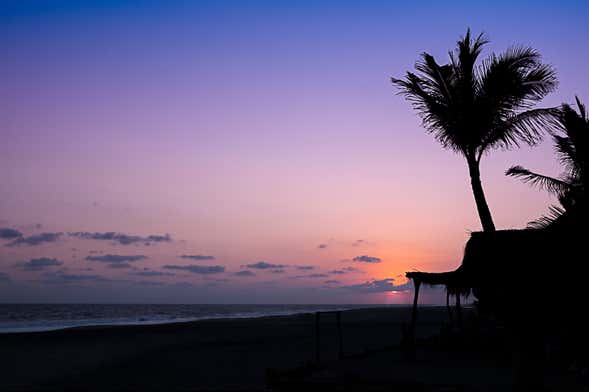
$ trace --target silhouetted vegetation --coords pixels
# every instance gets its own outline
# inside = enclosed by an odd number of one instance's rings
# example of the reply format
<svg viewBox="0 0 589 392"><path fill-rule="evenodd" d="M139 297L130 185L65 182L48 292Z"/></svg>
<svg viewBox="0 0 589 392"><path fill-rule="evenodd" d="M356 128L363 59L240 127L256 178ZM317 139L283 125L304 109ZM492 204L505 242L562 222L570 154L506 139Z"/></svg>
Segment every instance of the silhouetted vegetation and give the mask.
<svg viewBox="0 0 589 392"><path fill-rule="evenodd" d="M546 190L557 196L561 206L551 206L549 214L529 223L529 228L545 228L557 221L567 212L571 213L586 201L587 152L589 147L589 121L585 107L576 96L576 103L578 112L568 104L563 104L555 116L556 124L556 132L552 134L556 153L565 171L559 178L552 177L536 173L521 166L514 166L507 170L506 175L520 178L525 182Z"/></svg>
<svg viewBox="0 0 589 392"><path fill-rule="evenodd" d="M468 30L445 65L439 65L430 54L424 53L416 66L417 73L408 72L404 79L392 79L421 115L425 127L444 146L464 156L468 165L472 187L483 231L473 233L467 243L461 265L454 271L437 273L409 272L405 275L415 283L414 307L409 338L414 336L418 293L421 285L445 285L449 318L453 319L448 296L472 292L477 300L477 310L485 312L509 330L508 348L514 353L514 390L539 390L554 382L545 377L545 371L560 372L574 361L587 363L589 343L586 333L588 326L582 310L586 305L585 278L587 273L585 235L587 195L586 186L589 122L585 107L577 97L575 107L565 104L557 108L534 108L535 104L556 87L555 70L540 61L540 55L529 47L514 47L499 55L493 54L476 66L477 60L487 40L482 34L473 40ZM561 206L551 206L549 214L529 224L526 230L496 230L481 186L479 166L482 156L495 148L509 149L523 144L536 145L545 131L552 136L564 173L557 178L540 174L520 166L513 166L505 173L555 194ZM544 353L547 346L559 355L560 362L548 359Z"/></svg>
<svg viewBox="0 0 589 392"><path fill-rule="evenodd" d="M449 53L449 64L439 64L431 54L423 53L416 65L416 73L408 72L403 79L391 78L393 82L414 106L421 116L424 125L443 146L464 156L468 165L472 189L483 230L494 231L495 227L482 186L480 176L480 161L484 155L493 149L518 147L522 143L533 145L541 140L543 129L550 125L554 115L554 109L533 108L535 104L556 88L557 82L554 69L550 66L542 63L540 54L530 47L520 46L513 47L498 55L493 54L481 62L477 62L482 51L488 41L483 33L473 39L468 29L466 35L458 41L455 51Z"/></svg>

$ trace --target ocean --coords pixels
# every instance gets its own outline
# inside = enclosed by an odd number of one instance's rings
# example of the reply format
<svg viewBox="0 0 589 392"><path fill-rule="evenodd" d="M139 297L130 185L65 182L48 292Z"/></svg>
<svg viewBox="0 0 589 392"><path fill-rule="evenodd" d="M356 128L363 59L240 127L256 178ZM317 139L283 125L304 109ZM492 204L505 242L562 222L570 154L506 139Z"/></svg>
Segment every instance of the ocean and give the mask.
<svg viewBox="0 0 589 392"><path fill-rule="evenodd" d="M0 304L0 333L48 331L81 326L156 324L166 323L225 318L248 318L270 316L288 315L320 311L343 310L382 306L384 305L247 305L187 304L183 305L173 304Z"/></svg>

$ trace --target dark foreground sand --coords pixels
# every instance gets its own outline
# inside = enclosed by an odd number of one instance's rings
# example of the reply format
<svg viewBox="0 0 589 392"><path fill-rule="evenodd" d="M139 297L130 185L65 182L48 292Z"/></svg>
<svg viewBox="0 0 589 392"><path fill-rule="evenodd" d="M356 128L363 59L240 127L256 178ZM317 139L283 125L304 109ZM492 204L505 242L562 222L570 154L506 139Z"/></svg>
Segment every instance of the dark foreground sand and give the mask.
<svg viewBox="0 0 589 392"><path fill-rule="evenodd" d="M266 374L269 368L283 370L301 367L315 358L315 333L314 314L292 316L229 320L213 320L184 323L144 326L89 327L49 332L0 335L0 391L13 390L166 390L268 390ZM413 389L410 385L472 385L479 386L460 390L508 390L511 374L510 364L494 355L466 356L432 352L418 355L418 361L411 363L403 359L398 348L401 326L409 320L410 308L381 308L346 311L342 313L343 336L345 359L338 361L335 333L335 317L329 315L322 318L322 361L325 370L313 371L313 381L355 375L350 383L363 379L361 389L373 382L390 390L453 390L434 387ZM421 308L418 334L423 337L438 333L447 316L445 308ZM407 388L393 388L407 384Z"/></svg>
<svg viewBox="0 0 589 392"><path fill-rule="evenodd" d="M182 390L217 388L264 388L266 384L266 369L296 367L314 358L314 314L250 319L214 320L172 324L144 326L87 327L48 332L0 335L0 390L11 388L60 388L65 387L101 390L111 390L120 388ZM342 316L345 354L399 344L401 324L409 320L409 308L382 308L376 309L346 311ZM337 356L335 333L335 317L326 315L321 322L323 357L328 360ZM421 314L421 333L436 331L445 316L444 308L424 310Z"/></svg>

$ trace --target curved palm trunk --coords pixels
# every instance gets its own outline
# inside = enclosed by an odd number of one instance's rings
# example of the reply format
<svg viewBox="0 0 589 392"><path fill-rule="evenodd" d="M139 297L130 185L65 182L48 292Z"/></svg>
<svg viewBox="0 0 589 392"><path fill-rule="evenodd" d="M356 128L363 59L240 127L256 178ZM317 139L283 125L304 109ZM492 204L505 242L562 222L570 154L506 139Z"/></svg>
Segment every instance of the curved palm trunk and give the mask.
<svg viewBox="0 0 589 392"><path fill-rule="evenodd" d="M483 230L484 232L495 231L495 227L485 196L480 178L479 162L475 159L471 158L467 158L467 159L471 181L471 185L474 196L477 209Z"/></svg>

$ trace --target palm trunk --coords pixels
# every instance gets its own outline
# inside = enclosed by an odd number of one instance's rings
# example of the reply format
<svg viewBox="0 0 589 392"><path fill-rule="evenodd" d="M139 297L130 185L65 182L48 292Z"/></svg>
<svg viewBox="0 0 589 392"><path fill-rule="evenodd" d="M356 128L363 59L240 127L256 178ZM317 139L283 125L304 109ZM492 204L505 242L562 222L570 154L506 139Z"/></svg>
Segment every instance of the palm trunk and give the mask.
<svg viewBox="0 0 589 392"><path fill-rule="evenodd" d="M487 232L491 231L495 231L495 226L485 197L480 178L479 162L473 158L467 158L467 159L471 181L471 185L480 220L482 225L483 231Z"/></svg>

